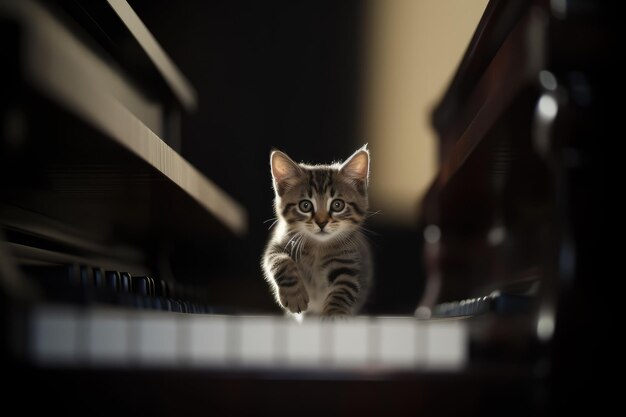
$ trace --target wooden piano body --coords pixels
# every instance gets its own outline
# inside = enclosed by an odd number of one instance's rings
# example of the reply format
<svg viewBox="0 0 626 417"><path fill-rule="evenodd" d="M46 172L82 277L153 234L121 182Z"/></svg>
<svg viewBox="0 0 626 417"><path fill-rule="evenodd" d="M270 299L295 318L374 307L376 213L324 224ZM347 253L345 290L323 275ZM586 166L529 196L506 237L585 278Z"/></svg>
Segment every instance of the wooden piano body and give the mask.
<svg viewBox="0 0 626 417"><path fill-rule="evenodd" d="M50 409L77 414L187 414L199 412L235 415L276 413L362 415L503 415L546 415L562 410L590 365L577 360L591 344L578 332L581 324L593 329L592 316L581 313L581 299L593 306L597 301L592 266L598 257L599 230L587 226L585 219L602 217L602 194L589 179L603 179L603 162L588 138L602 130L607 82L603 77L612 30L604 10L596 4L534 1L490 2L450 86L432 116L439 139L439 174L420 205L419 223L424 235L423 252L415 255L426 267L426 289L413 317L366 316L343 322L306 322L301 325L277 316L252 316L216 303L202 286L184 284L163 261L169 249L198 238L219 245L222 239L246 238L246 210L180 156L180 113L194 111L197 95L126 2L110 0L79 5L64 1L4 1L0 3L3 48L4 84L0 146L0 250L2 363L14 392L30 392ZM23 410L40 409L40 401L15 400ZM121 48L114 34L132 40ZM123 59L128 52L137 57L131 64ZM572 48L573 33L584 34Z"/></svg>

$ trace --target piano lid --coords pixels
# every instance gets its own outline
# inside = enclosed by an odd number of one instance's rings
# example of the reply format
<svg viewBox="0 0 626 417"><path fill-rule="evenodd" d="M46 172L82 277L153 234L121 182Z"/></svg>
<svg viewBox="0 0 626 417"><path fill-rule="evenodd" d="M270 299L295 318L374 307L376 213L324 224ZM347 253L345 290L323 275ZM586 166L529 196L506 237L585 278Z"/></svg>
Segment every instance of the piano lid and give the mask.
<svg viewBox="0 0 626 417"><path fill-rule="evenodd" d="M529 9L531 2L526 0L512 2L497 0L488 1L487 6L453 78L444 95L432 114L433 125L438 132L444 131L452 121L458 118L463 111L468 97L473 91L487 69L497 52L520 19Z"/></svg>
<svg viewBox="0 0 626 417"><path fill-rule="evenodd" d="M165 90L188 112L195 111L197 104L197 93L193 86L167 53L126 0L101 0L85 2L80 2L72 0L55 0L51 3L56 3L99 43L131 76L138 83L143 86L145 95L159 95L158 91Z"/></svg>

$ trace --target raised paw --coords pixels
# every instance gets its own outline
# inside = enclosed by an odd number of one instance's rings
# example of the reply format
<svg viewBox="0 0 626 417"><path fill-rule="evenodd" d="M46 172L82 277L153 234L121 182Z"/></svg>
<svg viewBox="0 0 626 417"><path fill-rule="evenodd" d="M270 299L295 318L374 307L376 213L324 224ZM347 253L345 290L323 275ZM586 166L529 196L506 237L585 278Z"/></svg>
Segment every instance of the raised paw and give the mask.
<svg viewBox="0 0 626 417"><path fill-rule="evenodd" d="M309 297L306 289L302 283L299 281L295 285L288 287L279 287L279 293L280 303L288 310L293 313L300 313L306 311L309 301Z"/></svg>

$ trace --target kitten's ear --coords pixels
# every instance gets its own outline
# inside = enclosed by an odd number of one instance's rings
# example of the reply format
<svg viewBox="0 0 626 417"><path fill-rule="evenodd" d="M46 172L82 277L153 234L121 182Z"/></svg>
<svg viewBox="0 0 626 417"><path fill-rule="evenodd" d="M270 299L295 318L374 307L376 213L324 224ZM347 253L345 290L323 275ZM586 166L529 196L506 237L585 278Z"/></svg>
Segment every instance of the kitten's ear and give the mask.
<svg viewBox="0 0 626 417"><path fill-rule="evenodd" d="M366 144L358 150L343 163L340 168L340 172L351 179L362 183L367 187L368 183L370 159L369 155L369 151Z"/></svg>
<svg viewBox="0 0 626 417"><path fill-rule="evenodd" d="M270 157L271 173L272 173L274 189L278 195L283 195L285 191L297 181L302 173L300 167L284 153L277 150L272 150Z"/></svg>

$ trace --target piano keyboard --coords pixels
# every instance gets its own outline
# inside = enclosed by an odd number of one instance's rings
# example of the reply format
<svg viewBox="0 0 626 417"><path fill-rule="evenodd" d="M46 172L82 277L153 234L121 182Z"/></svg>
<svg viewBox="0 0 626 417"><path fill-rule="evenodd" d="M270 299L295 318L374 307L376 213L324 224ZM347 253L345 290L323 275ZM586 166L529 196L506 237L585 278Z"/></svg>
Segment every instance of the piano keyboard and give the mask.
<svg viewBox="0 0 626 417"><path fill-rule="evenodd" d="M378 371L457 370L463 367L467 360L468 334L465 320L420 320L410 317L357 317L335 321L325 321L307 318L300 322L280 316L252 316L189 314L101 307L80 308L62 305L40 305L33 308L28 315L27 355L29 360L40 366L91 367L175 368L288 370L293 369Z"/></svg>
<svg viewBox="0 0 626 417"><path fill-rule="evenodd" d="M432 313L432 317L445 317L474 316L480 314L494 313L501 314L516 314L529 312L534 298L529 294L511 294L494 291L490 295L486 296L467 299L459 301L446 302L436 305Z"/></svg>

